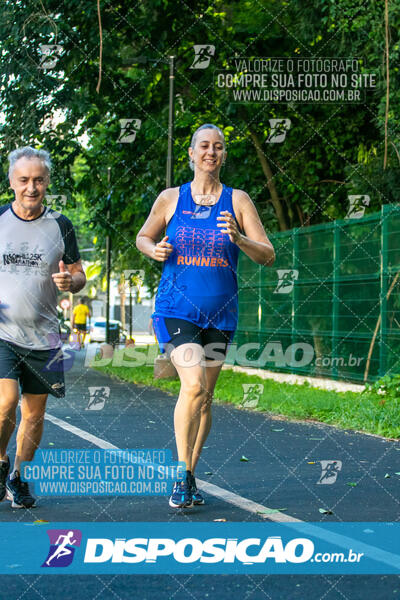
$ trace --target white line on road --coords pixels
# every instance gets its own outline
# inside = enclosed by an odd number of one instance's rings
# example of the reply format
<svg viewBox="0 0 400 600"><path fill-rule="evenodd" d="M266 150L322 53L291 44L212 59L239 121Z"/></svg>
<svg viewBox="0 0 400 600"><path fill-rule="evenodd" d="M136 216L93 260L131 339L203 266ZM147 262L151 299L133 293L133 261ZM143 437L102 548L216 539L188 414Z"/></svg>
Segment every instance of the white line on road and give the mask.
<svg viewBox="0 0 400 600"><path fill-rule="evenodd" d="M268 508L260 504L208 482L206 482L196 478L196 482L200 489L210 494L242 509L259 515L272 521L281 522L304 522L300 520L273 509Z"/></svg>
<svg viewBox="0 0 400 600"><path fill-rule="evenodd" d="M358 551L363 550L366 555L378 561L400 569L400 556L344 535L325 530L318 525L304 522L291 516L278 512L267 513L273 510L212 484L203 481L197 480L200 488L210 494L251 513L259 514L270 521L285 523L287 526L292 527L299 531L303 531L307 535L313 534L319 538L346 549L353 548L356 542ZM86 440L103 449L114 449L119 450L118 447L71 424L58 418L46 413L45 418L54 424ZM387 523L388 527L392 524Z"/></svg>
<svg viewBox="0 0 400 600"><path fill-rule="evenodd" d="M198 487L211 495L221 499L241 509L258 515L271 521L280 522L303 522L300 520L270 508L264 506L213 484L206 482L196 478ZM119 449L118 447L92 434L50 414L46 413L45 418L54 424L82 438L103 449Z"/></svg>
<svg viewBox="0 0 400 600"><path fill-rule="evenodd" d="M44 418L50 421L54 424L86 440L103 449L118 449L118 447L104 440L69 423L47 413L46 413Z"/></svg>

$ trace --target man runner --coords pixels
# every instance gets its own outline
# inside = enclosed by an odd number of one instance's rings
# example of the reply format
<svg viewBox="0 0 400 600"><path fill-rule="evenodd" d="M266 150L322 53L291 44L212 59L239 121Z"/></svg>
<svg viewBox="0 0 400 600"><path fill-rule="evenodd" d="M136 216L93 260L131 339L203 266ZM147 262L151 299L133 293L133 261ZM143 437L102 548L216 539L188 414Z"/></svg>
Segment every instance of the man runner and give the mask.
<svg viewBox="0 0 400 600"><path fill-rule="evenodd" d="M86 281L72 224L65 216L43 205L51 168L50 158L48 152L28 147L13 150L9 156L9 182L15 194L14 202L0 207L0 502L6 495L12 502L12 508L29 508L35 506L35 500L30 493L28 483L20 479L20 462L31 461L41 440L46 402L49 393L57 397L64 397L65 393L62 360L57 362L57 369L48 366L61 346L57 309L57 290L75 293L83 288ZM16 410L19 398L18 382L21 388L21 420L17 434L17 447L13 470L9 475L10 465L7 447L16 423Z"/></svg>

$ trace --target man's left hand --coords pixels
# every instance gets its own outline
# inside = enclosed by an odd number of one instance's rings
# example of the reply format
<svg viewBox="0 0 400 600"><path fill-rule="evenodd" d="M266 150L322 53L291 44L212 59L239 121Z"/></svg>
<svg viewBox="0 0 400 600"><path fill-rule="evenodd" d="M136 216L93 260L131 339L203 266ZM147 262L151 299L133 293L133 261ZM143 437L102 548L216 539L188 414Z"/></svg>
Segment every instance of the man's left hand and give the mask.
<svg viewBox="0 0 400 600"><path fill-rule="evenodd" d="M71 291L72 281L72 276L67 269L65 263L61 260L59 263L59 273L52 273L52 277L55 284L60 291Z"/></svg>

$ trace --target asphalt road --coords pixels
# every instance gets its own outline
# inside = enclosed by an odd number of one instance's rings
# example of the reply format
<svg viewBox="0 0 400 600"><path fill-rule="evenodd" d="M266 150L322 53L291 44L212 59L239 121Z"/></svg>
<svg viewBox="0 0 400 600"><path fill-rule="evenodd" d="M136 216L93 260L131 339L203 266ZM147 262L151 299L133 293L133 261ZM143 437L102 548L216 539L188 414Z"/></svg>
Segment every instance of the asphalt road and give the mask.
<svg viewBox="0 0 400 600"><path fill-rule="evenodd" d="M400 471L400 443L315 424L271 419L266 415L223 405L215 405L213 426L196 476L221 488L269 508L280 509L282 514L305 521L399 521L400 476L394 474ZM396 576L341 576L237 575L81 576L16 576L2 576L3 584L0 597L8 600L64 598L74 596L76 600L102 598L157 600L184 598L199 599L296 600L400 599L400 579ZM84 433L79 435L46 419L41 448L93 448L93 442L84 435L91 434L120 448L169 448L175 452L172 415L176 398L161 391L116 381L84 366L84 351L76 354L72 370L67 373L67 397L62 400L49 397L47 412ZM168 507L168 497L40 497L37 508L30 510L12 510L6 501L0 504L0 522L31 522L41 519L54 523L58 521L141 521L177 522L213 521L219 519L241 522L264 521L265 517L247 508L245 502L236 506L219 497L206 495L207 505L176 512ZM333 485L318 485L322 460L342 461L342 467ZM110 392L102 410L87 410L91 386L109 386ZM15 453L15 435L9 447L10 456ZM329 510L333 514L321 514L320 508Z"/></svg>

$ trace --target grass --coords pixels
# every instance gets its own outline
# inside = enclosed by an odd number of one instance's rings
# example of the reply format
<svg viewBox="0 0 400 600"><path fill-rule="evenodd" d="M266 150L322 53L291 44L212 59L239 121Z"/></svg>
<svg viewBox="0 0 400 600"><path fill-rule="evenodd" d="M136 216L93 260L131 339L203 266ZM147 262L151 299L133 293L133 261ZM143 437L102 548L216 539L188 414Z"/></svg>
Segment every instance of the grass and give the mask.
<svg viewBox="0 0 400 600"><path fill-rule="evenodd" d="M216 403L230 403L240 408L243 404L243 384L262 384L264 388L257 405L253 410L300 420L314 420L342 428L356 430L396 439L400 438L400 398L388 398L383 400L382 395L372 391L362 393L330 391L312 387L307 383L300 385L292 385L229 370L222 370L214 394ZM132 366L123 366L101 365L101 361L95 361L91 366L112 377L139 385L155 387L176 395L179 393L180 384L179 380L153 379L153 366L140 364L133 359ZM113 363L127 363L127 352L122 349L115 351ZM137 358L140 352L145 357L149 349L145 346L143 350L135 348ZM148 353L154 355L154 350L150 346Z"/></svg>

